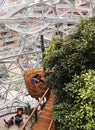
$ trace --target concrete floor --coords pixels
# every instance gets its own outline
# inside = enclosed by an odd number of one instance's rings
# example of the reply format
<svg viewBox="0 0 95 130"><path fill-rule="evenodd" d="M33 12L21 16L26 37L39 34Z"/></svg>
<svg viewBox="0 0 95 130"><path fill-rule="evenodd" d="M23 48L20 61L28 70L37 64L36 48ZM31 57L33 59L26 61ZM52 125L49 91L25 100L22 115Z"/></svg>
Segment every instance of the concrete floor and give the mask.
<svg viewBox="0 0 95 130"><path fill-rule="evenodd" d="M0 117L0 130L20 130L20 126L19 128L18 126L14 124L14 125L9 127L9 129L6 125L5 127L5 122L3 120L5 117L6 121L12 117L13 115L15 118L15 114L11 114L6 116ZM23 120L24 122L27 118L27 116L23 115Z"/></svg>

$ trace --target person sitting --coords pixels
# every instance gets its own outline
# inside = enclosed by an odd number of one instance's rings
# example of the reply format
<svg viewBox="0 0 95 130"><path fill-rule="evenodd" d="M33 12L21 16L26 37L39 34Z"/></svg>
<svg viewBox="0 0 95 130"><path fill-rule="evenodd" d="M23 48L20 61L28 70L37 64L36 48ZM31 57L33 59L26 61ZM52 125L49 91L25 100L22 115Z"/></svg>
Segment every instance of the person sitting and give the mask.
<svg viewBox="0 0 95 130"><path fill-rule="evenodd" d="M22 108L18 108L17 113L15 117L15 124L19 127L21 124L23 120L22 116L23 112L23 109Z"/></svg>
<svg viewBox="0 0 95 130"><path fill-rule="evenodd" d="M22 116L17 114L15 117L15 124L19 127L21 124L23 120Z"/></svg>
<svg viewBox="0 0 95 130"><path fill-rule="evenodd" d="M30 81L31 83L35 83L35 78L33 77L29 79L31 80Z"/></svg>
<svg viewBox="0 0 95 130"><path fill-rule="evenodd" d="M11 117L7 122L5 118L4 121L6 126L7 124L8 128L12 125L14 124L14 117Z"/></svg>
<svg viewBox="0 0 95 130"><path fill-rule="evenodd" d="M41 81L41 76L39 74L36 74L35 76L34 74L35 82L38 83Z"/></svg>
<svg viewBox="0 0 95 130"><path fill-rule="evenodd" d="M35 84L40 83L44 83L44 80L42 80L40 74L35 74L34 76L30 78L30 82L33 84L34 84L37 83Z"/></svg>

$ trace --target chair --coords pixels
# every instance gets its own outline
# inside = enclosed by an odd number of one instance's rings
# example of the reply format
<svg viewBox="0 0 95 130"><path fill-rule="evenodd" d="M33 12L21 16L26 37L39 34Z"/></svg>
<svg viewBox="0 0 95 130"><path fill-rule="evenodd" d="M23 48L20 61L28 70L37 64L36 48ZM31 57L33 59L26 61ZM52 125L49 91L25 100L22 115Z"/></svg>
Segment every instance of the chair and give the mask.
<svg viewBox="0 0 95 130"><path fill-rule="evenodd" d="M9 128L10 126L14 125L14 120L13 122L14 118L15 117L11 117L7 122L6 119L4 119L5 125L6 126Z"/></svg>

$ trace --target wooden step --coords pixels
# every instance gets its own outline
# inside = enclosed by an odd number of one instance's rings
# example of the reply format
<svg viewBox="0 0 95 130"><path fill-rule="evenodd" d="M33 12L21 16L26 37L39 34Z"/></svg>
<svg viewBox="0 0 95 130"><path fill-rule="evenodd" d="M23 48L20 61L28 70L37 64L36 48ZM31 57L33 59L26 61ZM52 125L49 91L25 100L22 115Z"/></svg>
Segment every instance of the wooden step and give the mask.
<svg viewBox="0 0 95 130"><path fill-rule="evenodd" d="M52 109L54 98L53 94L51 92L50 96L43 109L39 116L38 120L34 125L32 128L32 130L48 130L48 128L52 119Z"/></svg>

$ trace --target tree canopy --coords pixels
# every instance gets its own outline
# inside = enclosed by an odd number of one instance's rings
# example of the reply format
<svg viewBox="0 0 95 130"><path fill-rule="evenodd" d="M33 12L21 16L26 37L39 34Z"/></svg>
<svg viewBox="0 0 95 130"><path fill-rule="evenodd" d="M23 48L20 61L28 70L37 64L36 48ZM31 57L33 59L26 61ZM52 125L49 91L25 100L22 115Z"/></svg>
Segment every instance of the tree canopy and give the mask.
<svg viewBox="0 0 95 130"><path fill-rule="evenodd" d="M58 125L57 124L58 130L94 130L95 128L95 70L89 70L89 71L85 73L85 72L78 76L75 75L74 78L71 83L67 83L65 87L64 89L63 87L63 92L64 94L62 99L60 96L61 100L57 99L54 108L54 120L57 121Z"/></svg>
<svg viewBox="0 0 95 130"><path fill-rule="evenodd" d="M58 126L58 130L94 130L95 128L95 103L92 103L92 100L95 101L95 90L94 81L92 82L93 81L87 77L92 77L92 79L94 79L95 59L95 17L92 17L92 18L81 20L79 24L77 24L76 28L73 33L69 35L64 38L60 37L54 37L51 41L50 47L45 51L44 66L49 70L46 74L46 80L48 84L49 82L49 86L53 87L54 90L57 98L56 99L54 106L54 118L58 123L57 128ZM86 99L86 97L90 92L90 96L93 95L93 99ZM92 85L93 87L90 86ZM88 101L90 100L91 102Z"/></svg>
<svg viewBox="0 0 95 130"><path fill-rule="evenodd" d="M78 75L82 72L81 71L90 69L90 68L94 69L95 67L95 31L95 17L85 20L83 20L78 24L76 29L75 32L68 36L63 39L62 37L54 37L51 42L50 46L45 52L44 65L45 67L53 70L53 76L54 81L56 78L56 84L58 85L59 80L57 80L58 79L60 79L60 83L62 84L67 82L71 82L72 79L75 74L79 74Z"/></svg>

